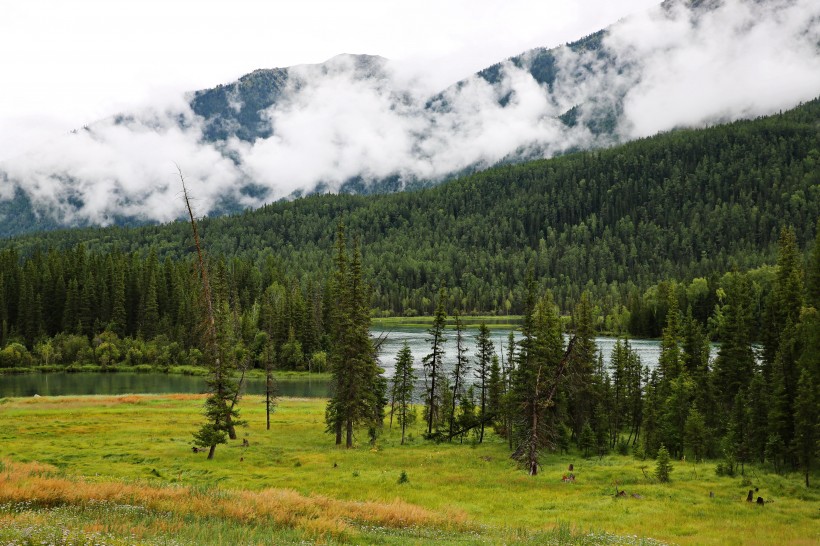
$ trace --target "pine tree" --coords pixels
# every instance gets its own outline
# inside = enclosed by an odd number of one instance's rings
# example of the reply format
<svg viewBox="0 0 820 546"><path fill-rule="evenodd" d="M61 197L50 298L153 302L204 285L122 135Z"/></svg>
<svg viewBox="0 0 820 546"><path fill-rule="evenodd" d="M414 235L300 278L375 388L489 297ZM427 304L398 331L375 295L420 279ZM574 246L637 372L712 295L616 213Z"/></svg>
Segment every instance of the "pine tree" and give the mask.
<svg viewBox="0 0 820 546"><path fill-rule="evenodd" d="M594 339L595 335L592 312L592 305L589 292L585 291L582 295L573 315L576 342L572 357L572 371L568 386L569 396L568 403L573 431L577 438L584 423L593 418L593 410L598 402L594 387L594 370L597 359L597 346Z"/></svg>
<svg viewBox="0 0 820 546"><path fill-rule="evenodd" d="M794 231L791 227L784 227L781 231L778 246L778 256L775 282L767 303L765 317L766 323L762 331L763 337L763 358L767 371L771 367L784 342L788 343L791 339L788 335L784 339L784 330L790 327L794 328L798 324L803 298L802 258L798 248ZM797 376L786 369L787 390L793 399L795 392Z"/></svg>
<svg viewBox="0 0 820 546"><path fill-rule="evenodd" d="M488 419L492 419L496 430L503 429L504 418L502 409L505 392L505 384L498 355L494 352L492 356L488 385L486 391L486 410L484 412Z"/></svg>
<svg viewBox="0 0 820 546"><path fill-rule="evenodd" d="M818 407L820 400L818 400L817 389L808 370L804 369L801 373L798 385L798 390L795 402L795 449L799 463L804 473L806 487L810 487L810 475L817 455L818 421Z"/></svg>
<svg viewBox="0 0 820 546"><path fill-rule="evenodd" d="M342 444L345 409L345 397L350 377L346 369L347 365L344 347L351 325L349 311L351 304L347 287L348 277L348 262L344 224L340 222L337 227L336 248L334 263L335 267L330 289L332 296L327 300L333 302L330 312L332 328L330 333L331 341L331 350L329 356L329 365L331 373L330 396L326 410L327 432L335 433L335 442L337 446ZM285 323L285 310L283 309L286 292L281 288L272 292L272 306L280 310L275 314L274 325L276 332L274 339L281 338Z"/></svg>
<svg viewBox="0 0 820 546"><path fill-rule="evenodd" d="M125 306L125 281L124 272L118 264L114 266L112 292L112 308L110 329L122 338L126 335L127 321L127 316Z"/></svg>
<svg viewBox="0 0 820 546"><path fill-rule="evenodd" d="M705 420L702 414L695 408L691 408L688 413L685 425L685 444L693 453L696 462L702 461L705 455L708 446L709 438Z"/></svg>
<svg viewBox="0 0 820 546"><path fill-rule="evenodd" d="M663 336L661 342L661 352L658 365L662 393L666 394L669 385L671 381L678 377L682 370L683 366L680 344L680 339L681 335L680 328L680 316L678 305L677 296L673 287L669 292L668 303L668 308L666 316L666 325L663 331Z"/></svg>
<svg viewBox="0 0 820 546"><path fill-rule="evenodd" d="M763 375L760 371L755 371L752 379L749 385L746 397L749 406L747 431L750 461L764 462L766 441L769 433L768 426L768 412L769 400Z"/></svg>
<svg viewBox="0 0 820 546"><path fill-rule="evenodd" d="M721 413L727 416L731 411L733 401L738 393L745 390L752 376L755 365L755 357L752 347L751 324L751 284L746 274L732 273L726 294L725 319L721 336L722 342L714 366L714 384Z"/></svg>
<svg viewBox="0 0 820 546"><path fill-rule="evenodd" d="M216 446L227 441L227 437L232 431L232 427L239 423L236 405L240 391L240 386L231 376L231 370L226 358L226 346L230 341L230 336L221 335L218 327L218 315L219 306L212 291L207 267L204 259L197 226L185 186L184 179L180 171L180 177L183 188L183 193L192 228L195 245L197 251L198 277L201 284L199 292L204 312L203 320L204 324L203 353L209 372L206 382L209 395L206 399L204 412L207 420L194 435L194 441L196 445L209 448L208 459L213 459ZM219 324L223 327L228 325L223 319Z"/></svg>
<svg viewBox="0 0 820 546"><path fill-rule="evenodd" d="M157 335L159 324L159 303L157 291L157 280L156 275L151 274L148 279L147 287L143 297L143 301L141 305L141 311L140 332L146 340L152 339Z"/></svg>
<svg viewBox="0 0 820 546"><path fill-rule="evenodd" d="M543 448L554 444L558 421L547 413L555 406L554 399L561 377L565 372L569 354L564 354L560 323L550 294L535 303L534 283L530 283L527 307L522 329L522 338L514 380L513 392L517 425L515 429L517 444L513 457L526 467L531 476L537 474L540 454Z"/></svg>
<svg viewBox="0 0 820 546"><path fill-rule="evenodd" d="M443 369L444 344L446 340L445 330L447 317L444 306L446 298L446 293L442 285L439 292L438 301L432 326L428 329L429 341L431 348L431 352L423 358L426 381L429 378L429 385L426 395L427 435L432 436L434 424L440 419L441 405L441 384Z"/></svg>
<svg viewBox="0 0 820 546"><path fill-rule="evenodd" d="M807 305L813 307L820 312L820 219L818 219L816 227L816 233L814 245L806 271Z"/></svg>
<svg viewBox="0 0 820 546"><path fill-rule="evenodd" d="M398 424L401 428L402 435L401 444L403 445L405 441L406 428L415 421L416 415L412 402L416 378L413 368L413 356L406 340L404 345L397 355L395 371L392 381L391 397L396 405L395 410Z"/></svg>
<svg viewBox="0 0 820 546"><path fill-rule="evenodd" d="M451 373L452 383L452 401L449 413L449 435L452 439L456 418L456 406L460 405L461 399L464 395L466 390L465 386L466 376L469 370L469 361L466 355L468 349L465 345L464 334L464 327L459 313L456 310L453 315L456 332L456 361Z"/></svg>
<svg viewBox="0 0 820 546"><path fill-rule="evenodd" d="M673 468L670 462L670 456L666 447L662 443L657 453L655 476L658 481L662 483L670 482L670 475L673 469Z"/></svg>
<svg viewBox="0 0 820 546"><path fill-rule="evenodd" d="M483 442L486 421L496 414L500 393L498 361L494 354L494 348L490 336L490 330L482 320L479 328L479 332L475 340L477 345L475 366L475 377L478 381L480 405L480 422L479 443ZM492 400L488 406L488 394Z"/></svg>
<svg viewBox="0 0 820 546"><path fill-rule="evenodd" d="M341 387L335 394L335 406L339 409L345 432L345 444L347 448L352 448L354 429L358 426L364 425L369 429L371 442L375 442L375 435L382 425L386 391L386 385L376 360L376 354L370 336L369 290L364 283L359 245L355 242L343 291L346 295L337 304L347 306L340 314L346 315L346 328L343 336L341 348L343 366L336 369L342 374L338 382Z"/></svg>

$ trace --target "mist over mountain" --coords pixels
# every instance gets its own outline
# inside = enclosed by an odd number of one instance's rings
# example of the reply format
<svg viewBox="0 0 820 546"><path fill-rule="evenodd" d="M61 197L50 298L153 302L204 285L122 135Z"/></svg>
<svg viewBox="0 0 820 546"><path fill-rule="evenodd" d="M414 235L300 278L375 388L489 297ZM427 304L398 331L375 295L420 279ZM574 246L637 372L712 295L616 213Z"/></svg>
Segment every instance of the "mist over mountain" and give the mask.
<svg viewBox="0 0 820 546"><path fill-rule="evenodd" d="M725 0L665 3L576 42L556 48L531 50L492 66L443 90L431 89L423 73L410 72L382 57L363 55L340 55L322 64L258 70L230 84L162 100L89 125L20 156L0 163L0 235L61 226L173 220L182 212L175 164L180 166L195 193L197 212L212 215L315 191L390 191L439 182L456 175L498 164L605 146L681 127L695 127L772 113L820 94L820 4L812 0Z"/></svg>

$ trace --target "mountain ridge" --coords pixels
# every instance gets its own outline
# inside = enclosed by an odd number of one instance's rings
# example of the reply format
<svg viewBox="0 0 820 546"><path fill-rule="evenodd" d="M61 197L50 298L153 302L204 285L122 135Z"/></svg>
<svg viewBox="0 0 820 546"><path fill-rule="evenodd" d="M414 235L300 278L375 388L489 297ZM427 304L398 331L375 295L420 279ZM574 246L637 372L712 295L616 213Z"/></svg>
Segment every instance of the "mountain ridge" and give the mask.
<svg viewBox="0 0 820 546"><path fill-rule="evenodd" d="M16 162L0 164L0 174L8 187L0 204L0 234L7 235L66 225L161 222L177 217L168 165L179 162L193 179L202 180L201 209L209 215L232 212L314 192L377 193L429 186L496 165L610 146L646 133L731 120L777 110L759 105L754 92L739 103L702 100L686 105L686 115L672 115L662 123L655 118L678 108L647 82L663 90L671 84L665 65L689 53L688 46L735 18L754 27L777 3L736 0L724 2L666 2L654 13L624 21L559 47L531 49L492 65L438 92L421 92L411 83L397 81L388 60L374 55L340 55L318 64L256 70L230 83L189 93L184 104L165 105L88 125L48 149L40 150ZM810 46L806 63L820 65L820 42ZM817 27L809 20L794 27L807 29L809 43ZM636 28L660 35L635 42ZM784 6L799 5L806 0L789 0ZM720 42L710 45L720 53ZM678 102L689 100L683 93Z"/></svg>

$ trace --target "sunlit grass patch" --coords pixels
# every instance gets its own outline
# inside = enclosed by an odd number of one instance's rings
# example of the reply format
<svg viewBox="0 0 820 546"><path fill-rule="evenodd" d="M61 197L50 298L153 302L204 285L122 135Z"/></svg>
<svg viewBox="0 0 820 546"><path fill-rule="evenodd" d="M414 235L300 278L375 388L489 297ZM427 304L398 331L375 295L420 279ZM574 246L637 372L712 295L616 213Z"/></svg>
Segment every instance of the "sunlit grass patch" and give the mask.
<svg viewBox="0 0 820 546"><path fill-rule="evenodd" d="M505 442L489 431L484 444L432 444L421 439L423 422L411 431L415 440L401 447L399 431L386 428L373 449L361 435L354 450L336 448L324 425L325 400L282 398L271 420L271 431L265 430L264 398L250 395L242 399L242 413L250 425L238 430L239 440L218 447L214 461L192 451L192 433L202 421L202 397L195 395L140 395L136 397L71 397L68 405L49 399L12 399L0 406L2 449L9 468L31 463L31 479L44 480L8 502L32 500L45 483L86 491L87 496L30 508L32 514L46 510L61 515L66 507L77 507L88 525L117 522L117 537L132 523L149 541L162 533L163 517L185 524L178 535L193 543L271 543L253 537L276 536L276 544L304 540L350 541L360 543L528 543L651 544L650 540L678 544L820 544L818 488L805 489L798 475L781 476L750 468L746 478L717 477L712 463L673 462L672 483L661 485L651 478L654 462L613 455L586 460L577 454L544 456L539 476L531 477L514 465ZM141 507L145 514L91 512L90 498L109 503ZM776 501L759 508L744 501L748 488L759 487L762 497ZM569 463L574 463L576 483L561 482ZM625 497L614 497L615 489L627 491ZM82 434L68 432L81 426Z"/></svg>

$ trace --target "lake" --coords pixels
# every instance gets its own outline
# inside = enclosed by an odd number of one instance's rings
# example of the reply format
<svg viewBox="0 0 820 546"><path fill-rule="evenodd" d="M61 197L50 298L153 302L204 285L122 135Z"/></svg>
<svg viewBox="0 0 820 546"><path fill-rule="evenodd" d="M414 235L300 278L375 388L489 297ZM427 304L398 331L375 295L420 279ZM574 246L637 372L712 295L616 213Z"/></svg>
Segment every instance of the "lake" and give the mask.
<svg viewBox="0 0 820 546"><path fill-rule="evenodd" d="M60 373L14 375L0 376L0 397L30 397L36 394L41 396L188 393L200 393L205 391L205 379L201 377L155 373ZM385 337L381 346L380 361L388 377L392 376L395 365L396 356L405 341L409 343L418 377L422 377L422 357L430 351L426 330L419 328L398 328L390 330L373 329L374 338ZM328 380L308 377L296 377L277 380L277 391L280 396L295 397L327 397L329 385ZM660 350L659 340L633 339L629 343L638 353L643 364L652 367L657 366ZM509 329L491 329L491 336L496 352L507 351ZM596 342L607 364L617 338L597 337ZM444 346L445 352L445 365L454 363L456 352L454 332L448 330L447 342ZM265 383L263 379L247 379L245 392L252 394L265 394ZM477 329L466 330L465 340L468 350L467 356L472 360ZM516 339L521 338L516 331Z"/></svg>

